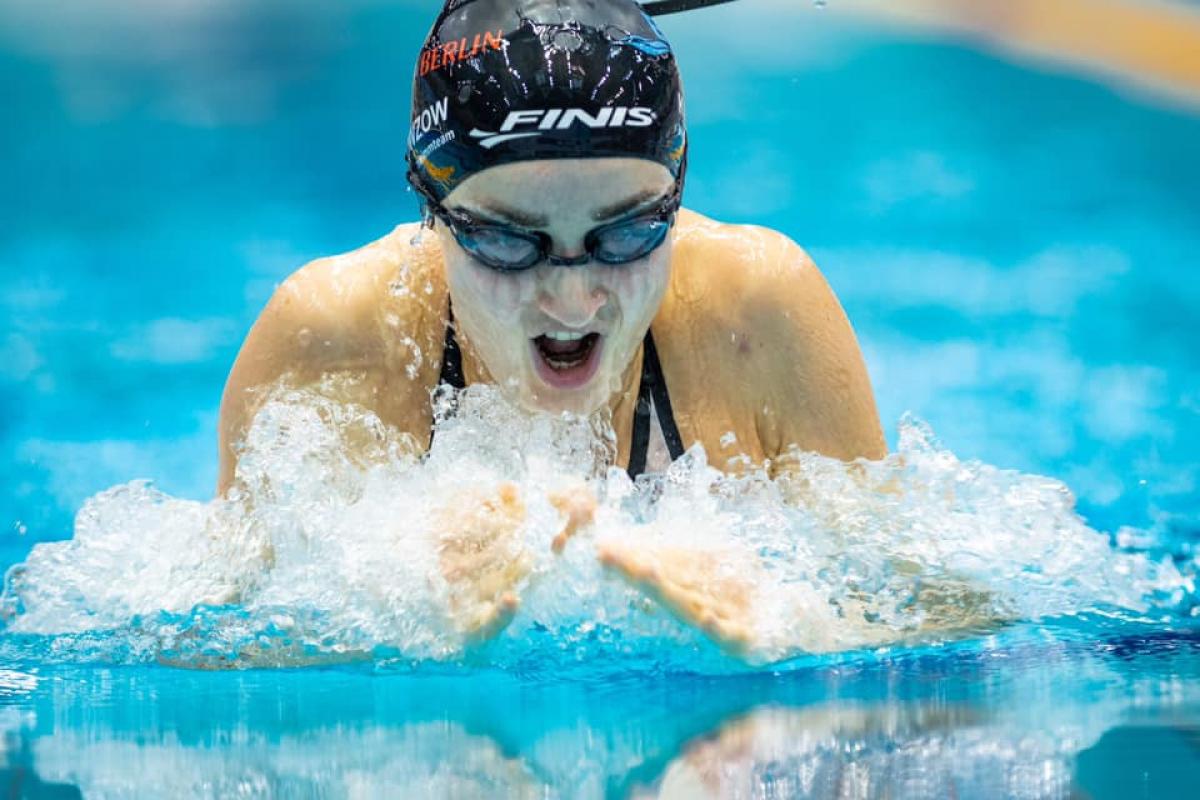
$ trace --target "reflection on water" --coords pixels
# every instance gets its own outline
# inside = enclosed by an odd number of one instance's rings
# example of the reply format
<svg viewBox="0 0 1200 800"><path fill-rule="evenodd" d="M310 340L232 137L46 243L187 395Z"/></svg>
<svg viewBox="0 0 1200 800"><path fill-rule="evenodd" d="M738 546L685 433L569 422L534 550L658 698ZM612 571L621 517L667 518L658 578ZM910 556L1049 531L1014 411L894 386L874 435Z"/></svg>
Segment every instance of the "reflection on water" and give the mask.
<svg viewBox="0 0 1200 800"><path fill-rule="evenodd" d="M18 796L95 796L116 797L871 797L1108 797L1134 774L1150 797L1177 794L1200 765L1196 728L1200 706L1200 635L1160 634L1094 644L1045 641L908 658L869 666L844 664L776 677L529 684L492 672L466 678L339 671L256 672L208 674L151 668L57 670L10 681L0 702L0 788Z"/></svg>
<svg viewBox="0 0 1200 800"><path fill-rule="evenodd" d="M681 798L762 796L895 797L953 796L963 782L998 789L1006 797L1041 797L1065 794L1071 783L1071 758L1079 747L1074 738L1056 739L1050 731L1028 738L998 735L997 723L964 707L911 704L879 706L829 705L800 710L772 708L761 709L723 725L715 734L689 746L667 769L656 796L662 798Z"/></svg>

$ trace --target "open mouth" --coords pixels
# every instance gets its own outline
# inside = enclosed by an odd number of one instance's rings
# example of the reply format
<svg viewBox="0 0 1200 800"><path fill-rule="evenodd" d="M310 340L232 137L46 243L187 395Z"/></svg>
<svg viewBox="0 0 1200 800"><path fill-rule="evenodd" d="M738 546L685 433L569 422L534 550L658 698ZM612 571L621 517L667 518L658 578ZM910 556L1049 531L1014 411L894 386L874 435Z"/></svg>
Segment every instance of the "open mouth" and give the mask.
<svg viewBox="0 0 1200 800"><path fill-rule="evenodd" d="M541 335L532 339L535 366L540 378L550 386L562 389L574 389L585 385L595 374L599 361L599 355L602 348L601 335L597 333L586 334L562 332L556 332Z"/></svg>

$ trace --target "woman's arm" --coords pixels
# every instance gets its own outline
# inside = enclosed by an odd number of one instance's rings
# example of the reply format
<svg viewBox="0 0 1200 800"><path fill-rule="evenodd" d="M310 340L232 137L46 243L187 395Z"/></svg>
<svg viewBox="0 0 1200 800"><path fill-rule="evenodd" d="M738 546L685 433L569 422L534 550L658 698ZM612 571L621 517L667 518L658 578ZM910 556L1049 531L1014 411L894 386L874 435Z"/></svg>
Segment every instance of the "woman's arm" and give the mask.
<svg viewBox="0 0 1200 800"><path fill-rule="evenodd" d="M755 283L747 289L747 318L753 321L755 338L770 345L753 351L757 416L756 425L764 453L773 461L794 447L847 461L858 458L879 459L887 453L871 384L853 328L828 283L804 250L782 234L760 229Z"/></svg>
<svg viewBox="0 0 1200 800"><path fill-rule="evenodd" d="M387 237L351 253L314 261L290 276L277 290L250 331L228 377L222 399L219 424L220 463L217 492L224 494L233 483L240 447L254 417L271 390L280 386L311 389L340 403L354 403L376 414L384 423L411 436L422 448L427 444L431 422L430 391L437 381L446 301L444 283L432 269L437 265L407 245L411 231L401 227ZM398 283L428 285L432 291L392 291Z"/></svg>

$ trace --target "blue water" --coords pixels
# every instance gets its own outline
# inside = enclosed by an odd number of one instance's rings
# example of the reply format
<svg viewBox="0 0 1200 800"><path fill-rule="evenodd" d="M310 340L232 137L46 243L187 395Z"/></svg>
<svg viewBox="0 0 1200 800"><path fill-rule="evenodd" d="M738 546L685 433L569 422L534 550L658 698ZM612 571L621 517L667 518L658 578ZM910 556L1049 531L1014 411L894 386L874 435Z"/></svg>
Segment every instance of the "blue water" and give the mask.
<svg viewBox="0 0 1200 800"><path fill-rule="evenodd" d="M1200 282L1191 266L1200 241L1200 113L1122 85L804 7L791 14L751 2L663 20L685 74L692 150L686 204L717 219L768 224L809 248L841 299L860 337L893 448L904 411L925 419L956 458L1058 479L1073 491L1080 516L1128 549L1193 569L1200 522L1200 351L1194 345ZM205 674L144 664L144 658L101 646L98 664L74 664L71 640L0 638L0 781L31 795L166 796L325 796L432 793L594 796L680 791L708 768L747 792L826 796L834 793L926 795L1151 797L1177 794L1197 765L1200 647L1188 597L1135 621L1065 614L947 647L809 657L773 674L665 678L630 666L628 677L524 668L445 671L396 659L335 669ZM411 59L429 23L429 2L286 3L258 0L233 6L72 3L71 12L0 5L0 75L7 111L0 133L0 308L0 567L24 561L34 543L70 538L75 514L94 493L142 477L175 498L207 499L214 484L216 411L222 384L242 337L278 281L309 258L353 248L416 216L402 173ZM714 652L674 642L670 663L713 663Z"/></svg>
<svg viewBox="0 0 1200 800"><path fill-rule="evenodd" d="M93 796L198 797L513 797L897 796L1158 798L1188 796L1200 765L1200 696L1200 638L1159 634L1097 641L1030 641L1000 649L985 645L887 660L816 666L799 676L676 680L629 678L596 683L523 681L504 674L480 673L470 678L379 674L363 671L254 671L219 674L149 668L51 668L0 677L0 722L7 730L0 770L11 796L54 797ZM711 793L697 793L695 775L709 775Z"/></svg>

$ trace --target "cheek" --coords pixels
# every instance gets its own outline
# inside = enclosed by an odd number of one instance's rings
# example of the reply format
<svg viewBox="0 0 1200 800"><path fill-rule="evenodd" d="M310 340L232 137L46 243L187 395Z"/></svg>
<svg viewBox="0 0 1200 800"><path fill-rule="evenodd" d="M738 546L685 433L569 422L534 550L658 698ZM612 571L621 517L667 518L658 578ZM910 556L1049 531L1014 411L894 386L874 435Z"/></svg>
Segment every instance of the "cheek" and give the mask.
<svg viewBox="0 0 1200 800"><path fill-rule="evenodd" d="M610 290L618 299L623 315L629 323L641 323L654 315L665 291L669 278L669 252L656 252L650 257L638 263L622 267L611 268Z"/></svg>
<svg viewBox="0 0 1200 800"><path fill-rule="evenodd" d="M456 307L464 306L463 313L470 313L466 307L477 314L486 315L500 324L508 324L520 318L522 310L531 302L534 295L535 281L531 271L513 274L502 273L481 266L464 254L459 253L446 258L448 281Z"/></svg>

